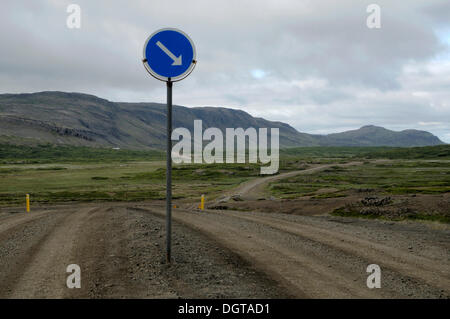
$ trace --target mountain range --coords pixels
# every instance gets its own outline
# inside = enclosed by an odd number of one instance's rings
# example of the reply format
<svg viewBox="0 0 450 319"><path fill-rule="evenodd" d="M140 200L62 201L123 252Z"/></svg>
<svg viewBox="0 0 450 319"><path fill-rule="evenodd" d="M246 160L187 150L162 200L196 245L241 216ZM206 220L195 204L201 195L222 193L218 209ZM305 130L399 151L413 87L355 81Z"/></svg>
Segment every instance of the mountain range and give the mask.
<svg viewBox="0 0 450 319"><path fill-rule="evenodd" d="M91 146L96 147L116 147L132 149L165 149L166 105L155 103L134 103L112 102L89 94L47 91L43 92L22 94L0 94L0 142L19 144L24 143L44 143ZM241 110L218 107L195 107L173 106L173 127L186 127L192 132L194 119L202 119L203 129L215 126L224 132L226 128L250 127L259 128L280 128L280 147L311 146L399 146L403 147L435 145L444 144L439 138L426 131L414 130L392 131L379 126L367 125L355 130L325 135L316 135L299 132L288 124L255 117Z"/></svg>

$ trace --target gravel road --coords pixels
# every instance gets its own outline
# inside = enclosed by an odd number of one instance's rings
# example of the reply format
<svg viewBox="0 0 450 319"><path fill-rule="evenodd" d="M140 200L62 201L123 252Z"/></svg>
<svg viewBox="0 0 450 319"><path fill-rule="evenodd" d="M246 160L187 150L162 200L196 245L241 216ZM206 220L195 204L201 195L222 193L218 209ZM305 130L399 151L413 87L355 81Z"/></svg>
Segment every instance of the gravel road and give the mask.
<svg viewBox="0 0 450 319"><path fill-rule="evenodd" d="M265 196L264 191L264 187L271 182L299 175L310 174L323 170L332 166L337 166L344 167L364 164L361 162L350 162L343 164L333 164L317 165L313 167L309 168L303 170L291 171L269 176L256 178L252 179L241 184L235 188L229 191L225 192L223 197L221 198L230 196L237 195L244 199L255 199ZM378 160L377 162L383 162Z"/></svg>
<svg viewBox="0 0 450 319"><path fill-rule="evenodd" d="M165 243L164 218L135 207L128 207L121 204L77 204L35 209L29 214L7 209L0 212L0 298L246 298L293 298L283 286L262 272L257 271L252 265L233 252L188 227L175 223L173 230L174 257L171 266L165 263ZM69 289L66 285L67 276L66 267L71 264L78 264L81 269L81 289Z"/></svg>
<svg viewBox="0 0 450 319"><path fill-rule="evenodd" d="M30 214L4 208L0 213L0 298L9 298L259 298L450 298L450 231L448 226L434 223L394 222L342 218L327 216L297 216L285 214L177 209L173 210L173 262L170 266L165 263L164 203L156 201L145 203L103 203L64 205L34 209ZM81 268L81 289L66 288L66 266L77 263ZM366 285L367 274L366 269L369 264L378 264L381 268L381 289L369 289Z"/></svg>

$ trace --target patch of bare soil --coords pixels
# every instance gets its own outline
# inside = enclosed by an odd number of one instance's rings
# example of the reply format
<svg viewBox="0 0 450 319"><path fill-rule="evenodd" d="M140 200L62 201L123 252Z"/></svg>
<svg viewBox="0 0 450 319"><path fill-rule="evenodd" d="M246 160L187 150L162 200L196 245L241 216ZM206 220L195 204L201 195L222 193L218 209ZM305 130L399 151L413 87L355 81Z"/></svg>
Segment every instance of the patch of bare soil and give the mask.
<svg viewBox="0 0 450 319"><path fill-rule="evenodd" d="M343 206L344 205L352 203L354 199L347 197L345 198L315 199L306 198L294 199L278 199L272 198L256 200L236 201L230 200L224 203L208 205L208 208L225 210L228 209L232 210L251 211L281 213L301 215L318 215L330 213L335 209Z"/></svg>
<svg viewBox="0 0 450 319"><path fill-rule="evenodd" d="M320 198L303 197L298 199L279 199L271 198L256 200L236 201L232 199L221 203L207 206L212 209L223 209L281 213L310 216L327 214L331 213L337 209L344 209L345 211L358 213L362 215L366 214L383 216L389 219L394 219L406 217L413 218L419 214L423 217L423 215L436 216L450 216L450 193L433 195L425 194L403 195L385 195L369 190L364 192L356 191L347 191L345 197L327 198L320 199Z"/></svg>
<svg viewBox="0 0 450 319"><path fill-rule="evenodd" d="M450 193L434 195L417 194L411 195L398 195L394 196L372 195L357 199L339 208L335 213L345 216L349 215L373 217L381 217L392 220L405 219L420 219L437 220L447 222L450 220Z"/></svg>

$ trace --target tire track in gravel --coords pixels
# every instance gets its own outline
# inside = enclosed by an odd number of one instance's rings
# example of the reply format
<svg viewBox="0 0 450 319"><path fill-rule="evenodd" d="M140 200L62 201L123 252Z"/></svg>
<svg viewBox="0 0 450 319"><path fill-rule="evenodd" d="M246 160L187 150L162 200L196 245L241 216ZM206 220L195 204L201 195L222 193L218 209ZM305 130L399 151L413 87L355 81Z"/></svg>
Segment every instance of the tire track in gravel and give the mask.
<svg viewBox="0 0 450 319"><path fill-rule="evenodd" d="M242 256L273 277L296 290L299 297L327 298L332 297L342 298L357 297L363 298L428 297L443 297L449 290L446 266L434 265L432 260L418 256L412 256L388 246L361 240L356 237L329 231L316 227L305 226L298 223L293 224L273 218L267 218L260 220L260 216L256 217L240 216L235 213L202 212L193 213L189 211L175 210L173 216L174 220L202 232ZM368 275L365 268L370 263L382 263L384 277L388 283L383 289L367 289L365 281ZM153 213L163 215L163 209L149 209ZM418 277L419 281L410 279Z"/></svg>
<svg viewBox="0 0 450 319"><path fill-rule="evenodd" d="M443 290L450 291L450 266L434 260L416 255L394 248L367 240L344 234L327 230L320 227L309 225L303 225L299 222L289 222L276 218L259 216L253 217L241 212L227 212L226 214L242 219L263 224L276 229L315 241L360 257L368 261L374 261L388 267L392 270L410 277L419 279L430 285Z"/></svg>
<svg viewBox="0 0 450 319"><path fill-rule="evenodd" d="M63 296L66 289L67 291L66 280L67 276L66 267L70 264L74 263L72 259L72 248L77 238L79 228L86 216L98 208L93 207L89 208L85 208L75 211L60 211L53 214L56 220L42 229L43 237L27 250L25 252L27 257L20 260L20 267L13 270L13 275L9 283L10 288L7 297L12 298L59 298Z"/></svg>
<svg viewBox="0 0 450 319"><path fill-rule="evenodd" d="M354 285L354 279L343 273L332 272L327 266L298 251L294 251L288 247L285 247L275 240L265 238L265 232L247 231L239 228L239 224L232 220L232 225L224 219L213 216L208 216L177 210L173 215L174 220L204 233L241 256L268 274L274 279L285 285L288 290L299 298L309 297L314 298L350 298L354 297L365 298L377 297L379 292L367 289L364 285ZM153 213L163 215L164 211L149 209Z"/></svg>
<svg viewBox="0 0 450 319"><path fill-rule="evenodd" d="M129 298L141 296L145 296L144 289L140 282L133 280L133 271L129 261L131 231L129 225L131 219L125 207L115 207L108 205L108 206L96 211L84 220L78 236L78 240L74 246L73 251L73 261L81 267L81 289L66 289L65 298Z"/></svg>
<svg viewBox="0 0 450 319"><path fill-rule="evenodd" d="M23 215L15 216L17 215L8 216L7 218L3 218L1 221L0 228L0 236L4 233L9 231L24 224L25 223L29 223L46 216L49 212L50 211L41 211L43 212L32 213L34 214L28 213L24 213Z"/></svg>
<svg viewBox="0 0 450 319"><path fill-rule="evenodd" d="M60 214L46 213L42 214L38 213L32 213L42 215L37 218L28 215L25 221L21 216L14 216L22 222L10 223L8 228L5 227L0 235L0 298L5 298L12 292L14 284L16 283L37 251L37 247L45 240L52 228L57 227L65 216L64 212Z"/></svg>

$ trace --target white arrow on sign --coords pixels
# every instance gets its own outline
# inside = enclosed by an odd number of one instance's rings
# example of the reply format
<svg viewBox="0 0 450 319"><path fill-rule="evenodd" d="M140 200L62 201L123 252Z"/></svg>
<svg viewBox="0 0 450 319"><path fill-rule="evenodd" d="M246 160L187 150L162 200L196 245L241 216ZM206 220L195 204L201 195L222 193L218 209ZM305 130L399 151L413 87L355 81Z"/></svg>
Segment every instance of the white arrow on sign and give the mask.
<svg viewBox="0 0 450 319"><path fill-rule="evenodd" d="M156 45L160 48L174 61L172 64L173 66L182 65L182 57L181 53L179 57L177 57L159 41L158 42L157 40Z"/></svg>

